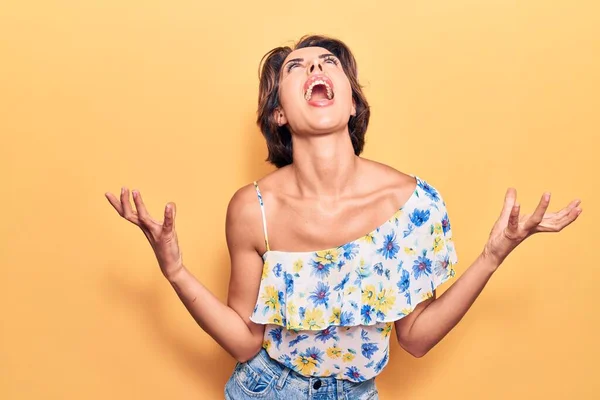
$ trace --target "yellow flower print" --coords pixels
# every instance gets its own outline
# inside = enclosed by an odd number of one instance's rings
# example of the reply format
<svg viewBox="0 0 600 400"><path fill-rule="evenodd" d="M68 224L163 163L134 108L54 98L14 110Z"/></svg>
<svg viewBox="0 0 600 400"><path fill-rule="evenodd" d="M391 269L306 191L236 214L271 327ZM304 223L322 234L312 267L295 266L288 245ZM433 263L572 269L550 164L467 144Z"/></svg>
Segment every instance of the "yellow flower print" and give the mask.
<svg viewBox="0 0 600 400"><path fill-rule="evenodd" d="M434 228L433 233L436 234L442 234L443 232L442 224L438 222L434 224Z"/></svg>
<svg viewBox="0 0 600 400"><path fill-rule="evenodd" d="M269 309L278 310L280 306L279 301L279 295L277 289L273 286L267 286L261 298Z"/></svg>
<svg viewBox="0 0 600 400"><path fill-rule="evenodd" d="M268 262L264 262L263 267L261 280L265 279L268 275L269 268L269 264Z"/></svg>
<svg viewBox="0 0 600 400"><path fill-rule="evenodd" d="M433 297L433 293L430 291L429 291L425 293L422 293L422 300L426 300L431 298Z"/></svg>
<svg viewBox="0 0 600 400"><path fill-rule="evenodd" d="M272 314L268 321L271 324L282 325L282 318L280 314L278 313Z"/></svg>
<svg viewBox="0 0 600 400"><path fill-rule="evenodd" d="M400 218L403 214L403 210L399 210L392 216L391 220L396 223L398 223Z"/></svg>
<svg viewBox="0 0 600 400"><path fill-rule="evenodd" d="M353 293L357 290L357 286L351 285L346 288L346 294L350 294Z"/></svg>
<svg viewBox="0 0 600 400"><path fill-rule="evenodd" d="M395 292L391 289L384 289L378 293L376 298L375 307L377 311L387 314L393 306L395 302L396 298L393 294Z"/></svg>
<svg viewBox="0 0 600 400"><path fill-rule="evenodd" d="M437 236L434 239L433 246L434 254L436 254L443 250L445 244L442 238L443 237Z"/></svg>
<svg viewBox="0 0 600 400"><path fill-rule="evenodd" d="M297 367L301 374L306 375L311 375L314 370L315 370L316 366L316 361L314 358L305 356L304 355L300 355L294 359L293 364Z"/></svg>
<svg viewBox="0 0 600 400"><path fill-rule="evenodd" d="M295 304L293 301L289 301L287 304L287 312L292 315L297 314L297 309Z"/></svg>
<svg viewBox="0 0 600 400"><path fill-rule="evenodd" d="M349 352L348 352L343 355L343 362L348 362L352 361L355 357L355 355Z"/></svg>
<svg viewBox="0 0 600 400"><path fill-rule="evenodd" d="M332 311L332 314L329 319L329 324L335 324L339 325L341 321L341 308L337 307L334 307Z"/></svg>
<svg viewBox="0 0 600 400"><path fill-rule="evenodd" d="M401 313L406 316L407 315L411 313L414 309L412 308L405 308L401 310Z"/></svg>
<svg viewBox="0 0 600 400"><path fill-rule="evenodd" d="M322 329L324 324L324 319L322 310L316 309L306 310L305 315L304 323L309 329L314 330Z"/></svg>
<svg viewBox="0 0 600 400"><path fill-rule="evenodd" d="M412 256L416 255L416 251L412 248L410 247L406 247L405 246L404 251L407 255L411 255Z"/></svg>
<svg viewBox="0 0 600 400"><path fill-rule="evenodd" d="M302 259L298 259L298 260L294 262L293 267L293 271L297 273L298 272L303 269L303 261Z"/></svg>
<svg viewBox="0 0 600 400"><path fill-rule="evenodd" d="M374 286L375 285L366 285L362 292L362 302L363 304L367 304L373 306L376 304L376 290Z"/></svg>
<svg viewBox="0 0 600 400"><path fill-rule="evenodd" d="M269 351L270 345L271 347L271 341L269 340L265 340L267 341L263 341L262 347L266 350Z"/></svg>
<svg viewBox="0 0 600 400"><path fill-rule="evenodd" d="M333 264L337 263L338 255L339 255L337 250L336 249L332 249L330 250L320 251L316 253L316 257L315 260L319 263L326 265L324 264Z"/></svg>
<svg viewBox="0 0 600 400"><path fill-rule="evenodd" d="M365 242L368 243L374 243L375 239L374 237L374 233L370 233L368 234L363 236L360 240Z"/></svg>
<svg viewBox="0 0 600 400"><path fill-rule="evenodd" d="M329 370L330 369L326 369L323 373L323 376L328 376L332 374Z"/></svg>
<svg viewBox="0 0 600 400"><path fill-rule="evenodd" d="M331 358L336 359L341 357L342 355L342 349L334 345L333 347L329 347L327 350L327 355Z"/></svg>
<svg viewBox="0 0 600 400"><path fill-rule="evenodd" d="M386 325L382 328L381 335L382 333L382 338L387 338L390 334L392 330L392 327L393 323L391 322L389 322L385 324Z"/></svg>

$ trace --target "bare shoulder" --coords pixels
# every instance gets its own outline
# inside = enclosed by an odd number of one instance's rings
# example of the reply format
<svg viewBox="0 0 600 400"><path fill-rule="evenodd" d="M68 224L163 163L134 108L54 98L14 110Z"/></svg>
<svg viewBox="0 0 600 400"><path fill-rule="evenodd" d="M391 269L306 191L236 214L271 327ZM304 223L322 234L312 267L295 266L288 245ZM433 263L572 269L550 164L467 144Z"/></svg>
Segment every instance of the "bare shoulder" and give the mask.
<svg viewBox="0 0 600 400"><path fill-rule="evenodd" d="M230 246L235 246L239 240L243 240L246 244L251 243L255 250L259 253L264 252L264 237L262 215L258 194L259 191L264 204L269 204L269 211L274 207L271 207L279 202L275 198L277 193L289 182L289 168L283 167L268 174L257 180L258 188L258 193L257 191L253 182L246 185L238 189L231 198L227 210L226 232L228 242Z"/></svg>
<svg viewBox="0 0 600 400"><path fill-rule="evenodd" d="M400 199L406 199L415 190L417 183L415 178L409 174L400 171L388 165L371 160L363 158L364 166L364 176L363 180L369 184L372 191L382 191Z"/></svg>
<svg viewBox="0 0 600 400"><path fill-rule="evenodd" d="M260 246L262 234L262 220L259 200L253 183L249 183L236 191L230 200L227 208L226 225L226 236L230 251L239 246L251 247L257 250Z"/></svg>

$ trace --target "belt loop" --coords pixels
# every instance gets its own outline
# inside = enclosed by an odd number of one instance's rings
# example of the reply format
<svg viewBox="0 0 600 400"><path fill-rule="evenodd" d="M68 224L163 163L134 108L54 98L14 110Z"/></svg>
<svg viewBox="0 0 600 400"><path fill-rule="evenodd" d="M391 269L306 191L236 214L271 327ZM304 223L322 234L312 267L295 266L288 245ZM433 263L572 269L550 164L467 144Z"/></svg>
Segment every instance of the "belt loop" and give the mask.
<svg viewBox="0 0 600 400"><path fill-rule="evenodd" d="M336 377L337 396L337 399L342 400L346 399L345 398L344 388L343 381L342 379L337 379Z"/></svg>
<svg viewBox="0 0 600 400"><path fill-rule="evenodd" d="M282 389L289 374L291 370L287 367L284 367L278 380L276 386L277 389L280 390Z"/></svg>

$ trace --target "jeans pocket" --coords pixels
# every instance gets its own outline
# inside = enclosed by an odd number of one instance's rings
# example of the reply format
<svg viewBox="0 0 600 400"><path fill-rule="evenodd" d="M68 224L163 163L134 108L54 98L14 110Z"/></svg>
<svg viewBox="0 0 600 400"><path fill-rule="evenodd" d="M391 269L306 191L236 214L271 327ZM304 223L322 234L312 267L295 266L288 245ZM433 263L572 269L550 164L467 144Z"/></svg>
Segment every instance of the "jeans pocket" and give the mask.
<svg viewBox="0 0 600 400"><path fill-rule="evenodd" d="M234 380L238 388L246 395L253 398L267 398L273 388L273 383L276 377L271 373L263 370L258 373L247 363L243 363L238 366L234 372Z"/></svg>

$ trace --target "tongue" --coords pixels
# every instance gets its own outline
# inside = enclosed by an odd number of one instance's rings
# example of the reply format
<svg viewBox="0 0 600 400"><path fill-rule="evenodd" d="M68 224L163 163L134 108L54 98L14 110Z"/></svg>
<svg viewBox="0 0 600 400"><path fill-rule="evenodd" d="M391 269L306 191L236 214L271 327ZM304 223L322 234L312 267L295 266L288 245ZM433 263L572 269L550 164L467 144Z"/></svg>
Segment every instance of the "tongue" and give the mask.
<svg viewBox="0 0 600 400"><path fill-rule="evenodd" d="M327 90L325 85L315 85L317 86L313 87L311 96L311 100L325 100L328 98L327 95Z"/></svg>

